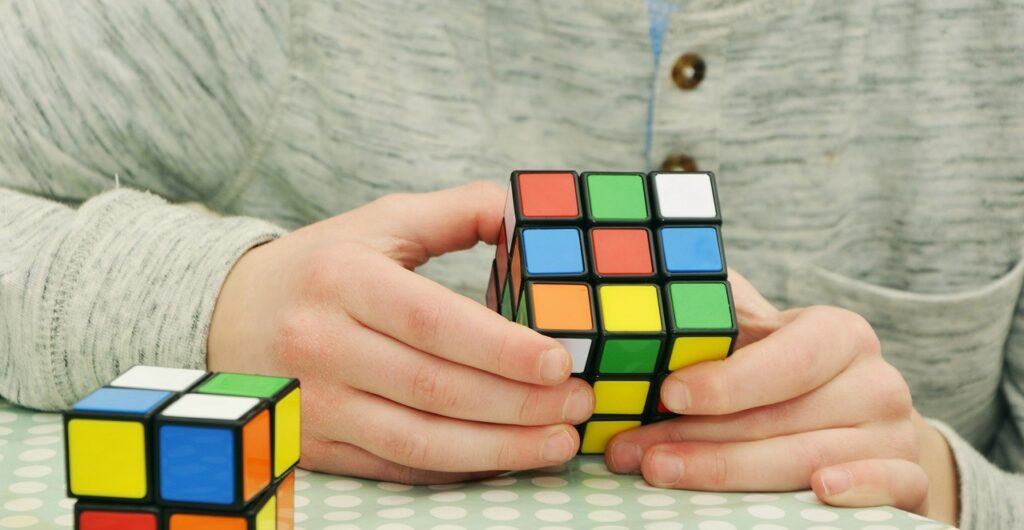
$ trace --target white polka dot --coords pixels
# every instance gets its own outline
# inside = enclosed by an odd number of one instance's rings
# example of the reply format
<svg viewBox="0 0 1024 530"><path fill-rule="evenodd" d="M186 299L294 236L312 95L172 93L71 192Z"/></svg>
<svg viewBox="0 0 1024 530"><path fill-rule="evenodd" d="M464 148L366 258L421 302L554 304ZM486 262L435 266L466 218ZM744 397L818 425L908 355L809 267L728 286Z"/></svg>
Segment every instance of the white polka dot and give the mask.
<svg viewBox="0 0 1024 530"><path fill-rule="evenodd" d="M65 498L58 501L58 506L65 509L72 509L75 504L75 499Z"/></svg>
<svg viewBox="0 0 1024 530"><path fill-rule="evenodd" d="M360 482L353 480L331 480L326 483L325 487L330 490L337 491L350 491L359 489L363 486Z"/></svg>
<svg viewBox="0 0 1024 530"><path fill-rule="evenodd" d="M900 530L898 527L890 525L869 525L861 528L861 530Z"/></svg>
<svg viewBox="0 0 1024 530"><path fill-rule="evenodd" d="M807 529L805 530L843 530L841 529L836 527L830 526L823 526L818 525L811 527L807 527Z"/></svg>
<svg viewBox="0 0 1024 530"><path fill-rule="evenodd" d="M857 511L854 515L855 518L861 521L870 522L879 522L888 520L892 518L892 513L877 509L870 510L865 510Z"/></svg>
<svg viewBox="0 0 1024 530"><path fill-rule="evenodd" d="M693 504L705 506L724 504L728 502L726 498L718 495L698 494L690 498L690 502Z"/></svg>
<svg viewBox="0 0 1024 530"><path fill-rule="evenodd" d="M380 489L391 492L399 492L411 490L413 486L404 484L402 484L388 482L381 482L376 485Z"/></svg>
<svg viewBox="0 0 1024 530"><path fill-rule="evenodd" d="M789 528L783 526L772 524L757 524L750 529L753 530L789 530Z"/></svg>
<svg viewBox="0 0 1024 530"><path fill-rule="evenodd" d="M310 501L307 497L300 495L295 495L294 500L294 504L296 508L302 508L309 505Z"/></svg>
<svg viewBox="0 0 1024 530"><path fill-rule="evenodd" d="M728 515L732 513L732 509L726 508L702 508L694 510L694 514L701 516L708 517L720 517Z"/></svg>
<svg viewBox="0 0 1024 530"><path fill-rule="evenodd" d="M431 530L467 530L463 526L448 524L442 524L431 527Z"/></svg>
<svg viewBox="0 0 1024 530"><path fill-rule="evenodd" d="M413 530L413 527L405 524L397 523L391 523L387 524L381 525L377 527L377 530Z"/></svg>
<svg viewBox="0 0 1024 530"><path fill-rule="evenodd" d="M566 493L559 491L541 491L534 494L533 497L535 500L544 504L565 504L571 502L571 497Z"/></svg>
<svg viewBox="0 0 1024 530"><path fill-rule="evenodd" d="M837 520L840 517L836 513L823 509L805 509L800 512L801 517L807 521L818 522L829 522Z"/></svg>
<svg viewBox="0 0 1024 530"><path fill-rule="evenodd" d="M8 427L0 426L0 437L5 436L7 436L13 433L12 429Z"/></svg>
<svg viewBox="0 0 1024 530"><path fill-rule="evenodd" d="M742 500L746 502L756 502L761 503L778 501L779 497L778 495L762 494L749 494L742 497Z"/></svg>
<svg viewBox="0 0 1024 530"><path fill-rule="evenodd" d="M518 479L511 477L498 477L492 479L486 480L481 483L487 486L502 487L512 485L516 483Z"/></svg>
<svg viewBox="0 0 1024 530"><path fill-rule="evenodd" d="M391 496L385 496L378 499L377 502L378 504L386 506L398 506L410 503L414 501L413 497L404 496L400 496L395 495Z"/></svg>
<svg viewBox="0 0 1024 530"><path fill-rule="evenodd" d="M663 488L659 488L652 486L644 480L638 480L634 482L634 487L641 490L648 491L663 491Z"/></svg>
<svg viewBox="0 0 1024 530"><path fill-rule="evenodd" d="M445 520L453 520L465 518L468 512L463 508L456 506L439 506L431 509L429 512L434 518Z"/></svg>
<svg viewBox="0 0 1024 530"><path fill-rule="evenodd" d="M363 515L359 512L353 511L335 511L331 512L327 512L323 517L325 520L332 521L349 521L357 519Z"/></svg>
<svg viewBox="0 0 1024 530"><path fill-rule="evenodd" d="M48 460L55 457L56 455L55 451L51 449L33 449L22 452L19 456L19 460L26 462L38 462Z"/></svg>
<svg viewBox="0 0 1024 530"><path fill-rule="evenodd" d="M23 444L32 446L43 445L47 445L54 444L62 440L62 438L58 436L39 436L24 440Z"/></svg>
<svg viewBox="0 0 1024 530"><path fill-rule="evenodd" d="M502 525L496 525L492 526L488 526L486 530L519 530L515 527Z"/></svg>
<svg viewBox="0 0 1024 530"><path fill-rule="evenodd" d="M531 483L537 486L542 487L561 487L566 485L569 483L566 480L558 477L550 477L547 476L543 477L536 477L531 479Z"/></svg>
<svg viewBox="0 0 1024 530"><path fill-rule="evenodd" d="M39 478L50 475L54 470L49 466L43 465L32 465L18 468L14 471L14 474L19 477L26 478Z"/></svg>
<svg viewBox="0 0 1024 530"><path fill-rule="evenodd" d="M617 481L612 479L599 478L583 479L583 485L590 488L605 490L610 490L618 488L621 484Z"/></svg>
<svg viewBox="0 0 1024 530"><path fill-rule="evenodd" d="M311 472L307 470L298 468L295 469L295 474L297 478L300 478L305 477L311 474Z"/></svg>
<svg viewBox="0 0 1024 530"><path fill-rule="evenodd" d="M17 415L15 413L4 410L0 412L0 424L13 423L17 419Z"/></svg>
<svg viewBox="0 0 1024 530"><path fill-rule="evenodd" d="M722 521L702 521L698 526L699 530L736 530L736 527L730 523Z"/></svg>
<svg viewBox="0 0 1024 530"><path fill-rule="evenodd" d="M49 423L56 422L60 420L61 416L57 414L47 413L36 413L31 416L32 421L39 423Z"/></svg>
<svg viewBox="0 0 1024 530"><path fill-rule="evenodd" d="M675 511L667 510L650 510L641 513L641 517L647 520L651 520L670 519L678 517L679 513Z"/></svg>
<svg viewBox="0 0 1024 530"><path fill-rule="evenodd" d="M571 512L559 509L543 509L538 511L534 514L537 519L547 522L566 522L572 520L574 516Z"/></svg>
<svg viewBox="0 0 1024 530"><path fill-rule="evenodd" d="M919 525L915 527L915 530L932 530L949 529L952 528L946 525L934 524L926 524L924 525Z"/></svg>
<svg viewBox="0 0 1024 530"><path fill-rule="evenodd" d="M0 518L0 528L27 528L35 526L39 523L39 520L35 517L27 515L15 515L17 516L12 516Z"/></svg>
<svg viewBox="0 0 1024 530"><path fill-rule="evenodd" d="M587 463L580 465L579 469L583 472L592 475L601 475L608 476L612 474L603 463Z"/></svg>
<svg viewBox="0 0 1024 530"><path fill-rule="evenodd" d="M684 525L682 523L671 521L663 521L661 522L650 523L644 526L645 530L679 530L684 528Z"/></svg>
<svg viewBox="0 0 1024 530"><path fill-rule="evenodd" d="M389 519L403 519L411 517L415 514L415 511L409 508L392 508L378 511L377 515L382 518Z"/></svg>
<svg viewBox="0 0 1024 530"><path fill-rule="evenodd" d="M819 505L823 504L816 496L813 491L805 491L794 494L794 498L799 501L810 504L815 504Z"/></svg>
<svg viewBox="0 0 1024 530"><path fill-rule="evenodd" d="M429 497L432 500L438 502L456 502L464 500L466 497L466 493L459 491L447 491L433 494Z"/></svg>
<svg viewBox="0 0 1024 530"><path fill-rule="evenodd" d="M8 488L12 493L25 494L32 494L41 492L46 490L48 487L44 482L24 481L22 482L18 482L11 484Z"/></svg>
<svg viewBox="0 0 1024 530"><path fill-rule="evenodd" d="M300 523L305 521L309 518L308 517L305 513L301 512L298 512L294 513L294 519L296 523Z"/></svg>
<svg viewBox="0 0 1024 530"><path fill-rule="evenodd" d="M492 490L490 491L486 491L480 495L482 499L491 502L503 503L504 502L512 502L518 499L518 494L507 490Z"/></svg>
<svg viewBox="0 0 1024 530"><path fill-rule="evenodd" d="M55 524L62 526L71 527L74 523L73 516L70 514L64 514L54 519Z"/></svg>
<svg viewBox="0 0 1024 530"><path fill-rule="evenodd" d="M3 505L6 510L17 512L21 512L35 510L44 505L42 500L34 498L17 498L7 502Z"/></svg>
<svg viewBox="0 0 1024 530"><path fill-rule="evenodd" d="M672 505L677 501L674 498L664 494L647 494L639 497L636 502L644 506L657 507L662 507Z"/></svg>
<svg viewBox="0 0 1024 530"><path fill-rule="evenodd" d="M624 513L611 510L596 510L598 511L593 511L588 514L588 518L597 522L616 522L624 520L626 517Z"/></svg>
<svg viewBox="0 0 1024 530"><path fill-rule="evenodd" d="M591 494L586 496L585 501L589 504L596 506L608 507L611 506L616 506L623 503L622 498L614 495L606 494Z"/></svg>
<svg viewBox="0 0 1024 530"><path fill-rule="evenodd" d="M779 519L785 517L785 512L781 509L772 505L755 505L747 508L747 512L754 517L761 519Z"/></svg>
<svg viewBox="0 0 1024 530"><path fill-rule="evenodd" d="M519 511L513 508L507 507L490 507L483 510L482 515L488 519L498 521L508 521L517 519L520 515Z"/></svg>
<svg viewBox="0 0 1024 530"><path fill-rule="evenodd" d="M302 480L295 480L295 491L303 491L308 489L312 486L308 481Z"/></svg>
<svg viewBox="0 0 1024 530"><path fill-rule="evenodd" d="M323 500L324 504L330 507L341 508L351 508L359 505L363 502L361 498L353 495L334 495L329 497L328 497Z"/></svg>
<svg viewBox="0 0 1024 530"><path fill-rule="evenodd" d="M60 424L50 424L46 425L39 425L31 427L27 431L29 434L38 435L48 434L62 431L64 425Z"/></svg>

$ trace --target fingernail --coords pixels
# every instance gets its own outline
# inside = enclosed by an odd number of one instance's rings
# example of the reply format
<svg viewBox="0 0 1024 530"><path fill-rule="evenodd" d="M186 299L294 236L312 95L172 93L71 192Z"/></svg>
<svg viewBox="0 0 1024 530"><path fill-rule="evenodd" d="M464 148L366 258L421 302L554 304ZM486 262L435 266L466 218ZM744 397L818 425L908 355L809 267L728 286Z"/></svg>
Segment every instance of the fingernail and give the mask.
<svg viewBox="0 0 1024 530"><path fill-rule="evenodd" d="M592 413L594 405L594 399L592 393L589 389L577 388L569 396L566 400L563 407L563 420L575 424L581 423L590 417Z"/></svg>
<svg viewBox="0 0 1024 530"><path fill-rule="evenodd" d="M562 381L565 377L570 369L569 365L570 361L569 354L564 348L556 347L543 352L540 359L540 375L542 380L547 383L556 383Z"/></svg>
<svg viewBox="0 0 1024 530"><path fill-rule="evenodd" d="M662 400L666 407L675 412L679 413L685 411L691 404L691 395L687 385L674 379L667 379L663 385L661 393Z"/></svg>
<svg viewBox="0 0 1024 530"><path fill-rule="evenodd" d="M850 488L852 484L852 477L848 471L844 469L826 469L821 471L819 476L826 496L833 496L844 492Z"/></svg>
<svg viewBox="0 0 1024 530"><path fill-rule="evenodd" d="M628 442L619 442L614 444L610 447L609 454L609 459L614 471L622 473L628 473L638 471L642 457L642 451L638 445Z"/></svg>
<svg viewBox="0 0 1024 530"><path fill-rule="evenodd" d="M682 460L678 457L664 451L657 451L651 456L652 480L654 486L672 486L678 483L683 475L684 467Z"/></svg>
<svg viewBox="0 0 1024 530"><path fill-rule="evenodd" d="M572 436L566 430L560 430L559 432L549 436L545 442L542 451L542 457L546 462L555 463L563 462L572 457L572 453L574 449L574 444Z"/></svg>

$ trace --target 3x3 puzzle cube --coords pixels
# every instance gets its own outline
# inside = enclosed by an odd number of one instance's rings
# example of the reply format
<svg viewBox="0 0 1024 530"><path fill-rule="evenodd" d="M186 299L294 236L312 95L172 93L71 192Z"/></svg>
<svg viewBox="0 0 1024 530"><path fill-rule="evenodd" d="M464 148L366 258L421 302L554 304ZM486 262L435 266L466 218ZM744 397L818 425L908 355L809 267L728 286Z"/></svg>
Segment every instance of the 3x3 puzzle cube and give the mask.
<svg viewBox="0 0 1024 530"><path fill-rule="evenodd" d="M67 483L67 496L77 498L74 525L81 530L291 530L294 518L294 469L300 458L300 382L289 378L141 366L136 366L72 406L64 415Z"/></svg>
<svg viewBox="0 0 1024 530"><path fill-rule="evenodd" d="M572 355L573 375L592 383L595 394L594 417L580 426L582 454L602 453L611 437L624 430L674 416L659 402L660 383L669 372L698 362L726 358L732 351L738 331L721 237L721 218L714 177L711 173L658 172L647 174L638 173L551 171L515 171L512 175L487 292L487 305L507 318L557 339Z"/></svg>

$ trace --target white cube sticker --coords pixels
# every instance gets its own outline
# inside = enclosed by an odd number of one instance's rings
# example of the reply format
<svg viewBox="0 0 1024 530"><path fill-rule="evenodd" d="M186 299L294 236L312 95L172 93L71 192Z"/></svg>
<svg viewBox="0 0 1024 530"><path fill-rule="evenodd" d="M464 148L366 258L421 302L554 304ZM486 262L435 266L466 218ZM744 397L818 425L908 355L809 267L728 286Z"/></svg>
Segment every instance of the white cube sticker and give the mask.
<svg viewBox="0 0 1024 530"><path fill-rule="evenodd" d="M658 202L659 213L664 218L715 218L717 214L711 182L709 175L702 173L686 173L672 174L660 173L655 175L654 181Z"/></svg>

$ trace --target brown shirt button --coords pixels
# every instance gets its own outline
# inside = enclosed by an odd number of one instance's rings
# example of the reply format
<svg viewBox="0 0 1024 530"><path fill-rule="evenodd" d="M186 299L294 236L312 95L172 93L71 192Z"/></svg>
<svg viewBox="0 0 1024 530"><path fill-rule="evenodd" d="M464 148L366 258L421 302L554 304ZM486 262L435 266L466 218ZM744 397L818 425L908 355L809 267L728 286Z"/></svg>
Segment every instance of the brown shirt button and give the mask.
<svg viewBox="0 0 1024 530"><path fill-rule="evenodd" d="M703 59L699 55L692 53L686 53L679 57L673 66L671 73L672 79L676 86L684 90L690 90L696 88L701 82L705 75L706 69L706 65Z"/></svg>
<svg viewBox="0 0 1024 530"><path fill-rule="evenodd" d="M660 169L666 172L696 172L698 169L695 160L691 157L684 154L676 154L672 155L669 155L663 162Z"/></svg>

